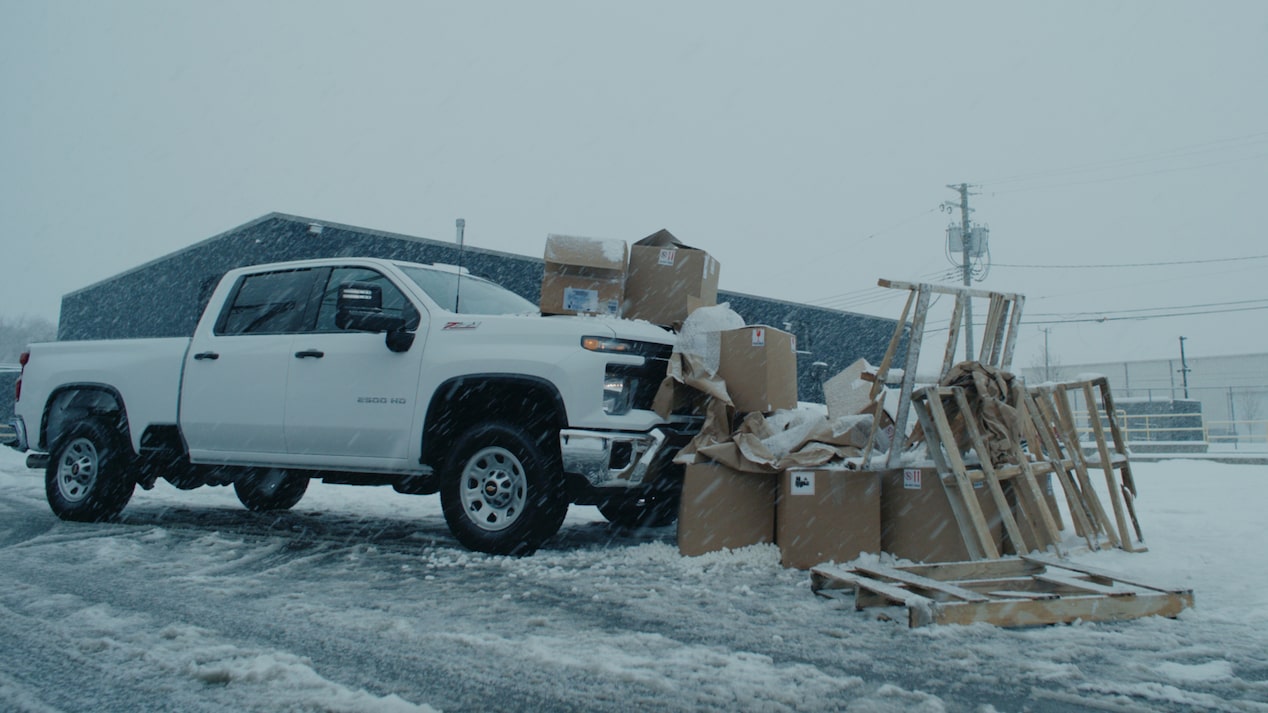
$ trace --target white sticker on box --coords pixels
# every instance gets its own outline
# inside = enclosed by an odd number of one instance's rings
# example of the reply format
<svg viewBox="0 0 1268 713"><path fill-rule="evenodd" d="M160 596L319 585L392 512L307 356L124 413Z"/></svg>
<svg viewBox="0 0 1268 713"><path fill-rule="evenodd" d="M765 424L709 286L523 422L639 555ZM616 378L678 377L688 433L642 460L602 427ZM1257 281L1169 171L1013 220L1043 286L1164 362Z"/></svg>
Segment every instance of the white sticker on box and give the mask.
<svg viewBox="0 0 1268 713"><path fill-rule="evenodd" d="M752 347L764 347L765 343L765 331L761 328L752 329Z"/></svg>
<svg viewBox="0 0 1268 713"><path fill-rule="evenodd" d="M607 307L607 313L611 316L620 316L621 306L620 300L608 300Z"/></svg>
<svg viewBox="0 0 1268 713"><path fill-rule="evenodd" d="M672 266L675 264L676 256L676 249L661 249L659 253L658 264L662 266Z"/></svg>
<svg viewBox="0 0 1268 713"><path fill-rule="evenodd" d="M598 291L570 287L564 289L563 308L570 311L593 313L599 311Z"/></svg>
<svg viewBox="0 0 1268 713"><path fill-rule="evenodd" d="M985 481L980 480L973 482L973 489L979 490L985 487Z"/></svg>
<svg viewBox="0 0 1268 713"><path fill-rule="evenodd" d="M922 472L920 469L905 469L903 472L903 485L904 489L921 490Z"/></svg>
<svg viewBox="0 0 1268 713"><path fill-rule="evenodd" d="M790 495L815 495L815 474L811 472L794 471L790 473L791 482Z"/></svg>

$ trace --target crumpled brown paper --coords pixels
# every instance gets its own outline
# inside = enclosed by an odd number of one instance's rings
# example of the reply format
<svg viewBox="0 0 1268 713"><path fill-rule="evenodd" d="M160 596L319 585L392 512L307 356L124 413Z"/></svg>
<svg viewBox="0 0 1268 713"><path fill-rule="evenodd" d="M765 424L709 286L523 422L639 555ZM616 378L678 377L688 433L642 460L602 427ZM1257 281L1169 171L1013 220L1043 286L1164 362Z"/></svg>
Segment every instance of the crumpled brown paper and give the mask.
<svg viewBox="0 0 1268 713"><path fill-rule="evenodd" d="M730 409L711 406L706 416L706 424L696 438L679 452L674 462L688 464L714 460L736 471L759 473L776 473L792 467L814 467L860 455L866 443L871 424L871 415L859 415L830 420L822 413L810 410L780 411L768 417L760 413L749 413L733 433L730 428L720 428L722 415Z"/></svg>
<svg viewBox="0 0 1268 713"><path fill-rule="evenodd" d="M998 466L1007 463L1018 464L1014 449L1024 436L1022 415L1017 404L1013 387L1015 375L973 360L955 364L941 382L942 386L960 387L964 389L970 411L967 416L973 418L989 453L978 456L989 457L993 465ZM971 445L959 407L953 399L944 399L944 406L961 451L966 451Z"/></svg>

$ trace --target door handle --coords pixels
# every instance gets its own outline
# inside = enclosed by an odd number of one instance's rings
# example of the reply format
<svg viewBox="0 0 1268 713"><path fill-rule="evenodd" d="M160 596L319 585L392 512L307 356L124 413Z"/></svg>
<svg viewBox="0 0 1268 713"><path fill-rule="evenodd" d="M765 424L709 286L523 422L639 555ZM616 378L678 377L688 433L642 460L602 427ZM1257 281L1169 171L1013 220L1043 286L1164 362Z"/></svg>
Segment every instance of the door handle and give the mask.
<svg viewBox="0 0 1268 713"><path fill-rule="evenodd" d="M324 357L324 352L317 350L304 350L295 353L295 357L300 358L320 358Z"/></svg>
<svg viewBox="0 0 1268 713"><path fill-rule="evenodd" d="M203 352L195 354L193 358L196 360L215 360L219 358L219 354L214 352Z"/></svg>

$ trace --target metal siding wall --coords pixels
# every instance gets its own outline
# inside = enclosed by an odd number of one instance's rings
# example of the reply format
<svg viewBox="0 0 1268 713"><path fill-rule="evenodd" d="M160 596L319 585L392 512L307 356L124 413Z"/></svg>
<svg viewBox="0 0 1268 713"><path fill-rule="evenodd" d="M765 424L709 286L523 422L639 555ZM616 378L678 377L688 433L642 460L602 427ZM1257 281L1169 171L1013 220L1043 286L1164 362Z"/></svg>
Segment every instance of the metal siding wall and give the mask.
<svg viewBox="0 0 1268 713"><path fill-rule="evenodd" d="M308 222L275 215L62 298L59 340L191 336L205 302L215 284L227 270L245 265L324 257L369 256L423 263L458 263L458 248L452 243L397 237L324 224L321 234L311 234ZM821 402L823 389L811 365L820 360L828 365L821 376L830 377L860 357L879 364L897 321L723 292L718 300L728 302L749 324L765 324L782 329L791 321L803 353L798 361L800 399ZM487 277L535 303L539 300L543 266L541 259L467 249L463 265L474 274Z"/></svg>

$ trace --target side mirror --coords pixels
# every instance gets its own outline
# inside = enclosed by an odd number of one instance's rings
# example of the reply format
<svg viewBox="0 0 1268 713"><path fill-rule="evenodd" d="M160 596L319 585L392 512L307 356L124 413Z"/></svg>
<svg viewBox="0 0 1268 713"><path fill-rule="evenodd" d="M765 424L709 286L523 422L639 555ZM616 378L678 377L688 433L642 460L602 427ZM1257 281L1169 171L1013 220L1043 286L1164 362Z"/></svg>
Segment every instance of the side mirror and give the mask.
<svg viewBox="0 0 1268 713"><path fill-rule="evenodd" d="M403 352L408 350L413 343L415 335L406 329L417 326L416 321L412 326L405 318L382 314L382 287L376 284L352 282L340 287L337 299L335 324L338 329L376 333L386 332L385 344L392 352Z"/></svg>

